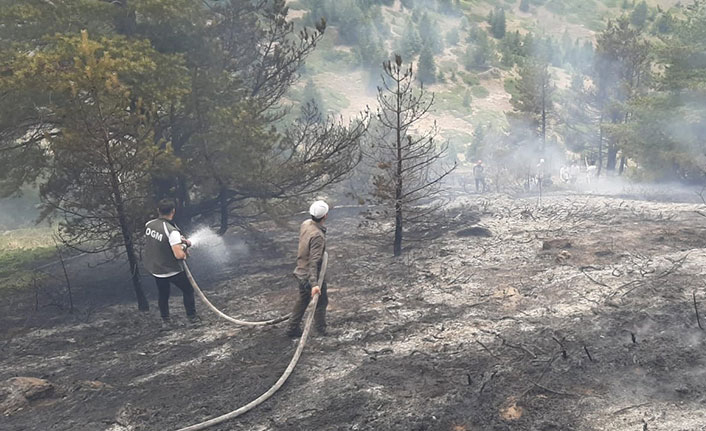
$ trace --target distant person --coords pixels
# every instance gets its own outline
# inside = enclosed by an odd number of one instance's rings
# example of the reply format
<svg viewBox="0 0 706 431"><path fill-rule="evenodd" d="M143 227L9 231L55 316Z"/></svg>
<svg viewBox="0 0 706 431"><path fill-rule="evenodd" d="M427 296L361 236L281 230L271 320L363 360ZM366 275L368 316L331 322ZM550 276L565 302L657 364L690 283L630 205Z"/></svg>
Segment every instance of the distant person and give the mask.
<svg viewBox="0 0 706 431"><path fill-rule="evenodd" d="M536 167L536 176L538 188L541 190L544 183L543 183L545 176L545 161L542 157Z"/></svg>
<svg viewBox="0 0 706 431"><path fill-rule="evenodd" d="M564 183L569 183L570 179L570 171L569 167L564 165L560 169L560 180Z"/></svg>
<svg viewBox="0 0 706 431"><path fill-rule="evenodd" d="M576 184L578 177L580 173L580 169L578 165L574 162L571 166L569 172L569 182L572 184Z"/></svg>
<svg viewBox="0 0 706 431"><path fill-rule="evenodd" d="M483 164L482 160L478 160L476 164L474 165L473 170L473 174L475 181L475 188L477 193L483 193L486 191L485 172L485 168Z"/></svg>
<svg viewBox="0 0 706 431"><path fill-rule="evenodd" d="M597 175L597 167L594 162L590 165L589 166L587 161L586 166L586 182L587 184L591 184L593 180Z"/></svg>
<svg viewBox="0 0 706 431"><path fill-rule="evenodd" d="M310 206L309 213L312 218L301 223L296 267L294 274L298 281L299 295L292 312L287 333L289 337L298 337L302 335L301 321L308 305L313 295L320 293L314 317L315 328L319 334L326 335L326 310L328 302L327 293L327 286L324 281L320 287L318 281L326 245L326 229L324 225L328 215L329 207L324 201L318 200Z"/></svg>
<svg viewBox="0 0 706 431"><path fill-rule="evenodd" d="M176 211L174 201L170 199L163 199L158 204L159 217L146 223L145 230L144 266L155 278L159 296L158 302L162 321L162 325L165 330L171 327L169 308L170 286L172 284L179 288L182 292L187 318L191 324L197 324L200 320L196 314L194 292L193 288L178 261L188 258L187 248L192 244L181 233L178 227L172 222Z"/></svg>

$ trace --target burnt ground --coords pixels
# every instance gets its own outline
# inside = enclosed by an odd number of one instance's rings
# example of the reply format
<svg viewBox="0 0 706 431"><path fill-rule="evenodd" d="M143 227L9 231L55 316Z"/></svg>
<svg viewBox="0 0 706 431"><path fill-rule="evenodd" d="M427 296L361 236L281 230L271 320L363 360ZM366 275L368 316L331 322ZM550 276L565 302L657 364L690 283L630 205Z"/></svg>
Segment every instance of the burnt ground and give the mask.
<svg viewBox="0 0 706 431"><path fill-rule="evenodd" d="M214 430L706 430L706 333L697 327L692 293L706 317L706 289L703 283L706 260L706 233L699 205L558 194L544 198L540 208L535 197L512 199L502 195L456 198L424 242L410 244L402 258L392 259L388 250L371 239L385 227L351 210L333 212L329 226L330 275L329 336L310 338L297 368L282 390L259 408ZM43 377L57 386L54 394L8 416L0 416L1 430L173 430L233 410L262 394L280 377L296 345L284 336L284 327L241 328L219 320L198 302L204 326L160 333L152 283L145 279L153 308L148 314L136 312L123 266L88 267L80 258L70 264L78 310L73 316L49 306L34 312L34 296L18 296L4 300L0 344L0 382L15 376ZM262 226L267 233L240 246L223 265L210 262L208 256L195 250L191 268L212 301L233 316L267 318L288 312L295 293L291 273L297 226L294 222L287 228ZM493 236L468 236L470 227L486 227ZM180 298L172 297L172 315L183 317Z"/></svg>

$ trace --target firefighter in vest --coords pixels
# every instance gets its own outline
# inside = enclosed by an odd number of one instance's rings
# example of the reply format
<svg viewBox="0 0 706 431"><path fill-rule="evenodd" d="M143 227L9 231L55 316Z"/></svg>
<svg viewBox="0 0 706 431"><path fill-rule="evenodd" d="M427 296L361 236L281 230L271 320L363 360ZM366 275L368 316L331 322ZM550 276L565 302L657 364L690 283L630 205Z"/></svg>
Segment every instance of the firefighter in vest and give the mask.
<svg viewBox="0 0 706 431"><path fill-rule="evenodd" d="M300 229L297 264L294 274L298 281L299 295L289 320L288 337L298 337L302 335L301 321L307 307L313 295L320 293L314 317L315 328L320 335L326 335L326 308L328 303L326 282L318 285L319 274L326 246L324 221L326 221L329 209L328 205L323 201L315 201L308 210L312 218L303 222Z"/></svg>
<svg viewBox="0 0 706 431"><path fill-rule="evenodd" d="M173 200L163 198L158 205L159 217L146 223L145 230L144 266L155 278L159 297L158 301L163 327L167 328L171 326L169 310L170 284L174 285L182 291L183 302L188 320L192 324L198 323L200 319L196 316L194 290L181 267L178 261L188 258L187 248L191 245L190 241L183 237L179 229L173 222L175 211L175 204Z"/></svg>

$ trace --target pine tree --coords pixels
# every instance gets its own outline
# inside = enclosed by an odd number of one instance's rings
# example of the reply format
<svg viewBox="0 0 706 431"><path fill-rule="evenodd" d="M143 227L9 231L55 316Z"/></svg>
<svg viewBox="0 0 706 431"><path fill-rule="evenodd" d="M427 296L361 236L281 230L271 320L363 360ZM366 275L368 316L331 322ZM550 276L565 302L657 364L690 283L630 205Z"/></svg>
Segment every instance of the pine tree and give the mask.
<svg viewBox="0 0 706 431"><path fill-rule="evenodd" d="M426 13L424 13L421 18L418 26L420 39L423 46L427 46L435 53L439 53L443 51L443 42L441 38L441 32L436 22Z"/></svg>
<svg viewBox="0 0 706 431"><path fill-rule="evenodd" d="M647 4L644 0L637 4L635 8L630 15L630 19L632 24L637 27L643 27L646 22L648 14L648 8Z"/></svg>
<svg viewBox="0 0 706 431"><path fill-rule="evenodd" d="M515 63L515 57L512 51L511 45L507 43L501 43L499 49L500 59L500 63L503 67L507 68L511 68ZM506 37L504 40L507 41L509 38Z"/></svg>
<svg viewBox="0 0 706 431"><path fill-rule="evenodd" d="M511 67L515 64L520 61L523 56L522 40L518 30L507 35L501 40L499 49L501 56L501 64L506 67Z"/></svg>
<svg viewBox="0 0 706 431"><path fill-rule="evenodd" d="M506 30L506 21L505 12L502 8L492 16L491 29L491 34L497 39L501 39L505 36Z"/></svg>
<svg viewBox="0 0 706 431"><path fill-rule="evenodd" d="M337 22L339 32L339 36L344 43L350 45L354 45L358 43L359 31L360 24L365 20L365 15L355 0L338 0L334 3L337 11L337 19L331 22Z"/></svg>
<svg viewBox="0 0 706 431"><path fill-rule="evenodd" d="M53 214L59 217L59 235L64 244L86 252L114 252L126 255L139 310L149 310L149 305L143 291L138 266L137 239L151 211L152 181L178 164L165 148L166 140L159 135L153 119L184 91L183 86L187 76L183 61L176 56L158 54L147 41L129 41L122 38L91 38L86 30L79 35L47 35L43 47L30 57L18 52L13 56L3 55L13 72L0 78L0 93L28 96L39 90L35 97L22 102L34 108L36 119L22 118L28 124L36 124L15 140L0 139L1 189L21 186L22 183L6 183L25 170L35 171L41 175L35 179L40 185L44 217ZM19 124L14 124L8 131L17 131ZM43 99L41 93L51 94L51 98ZM0 138L8 137L0 128Z"/></svg>
<svg viewBox="0 0 706 431"><path fill-rule="evenodd" d="M517 112L518 112L526 118L534 125L537 135L541 138L542 144L542 153L545 149L550 115L553 109L553 95L555 88L546 62L540 62L534 59L530 59L519 70L520 79L516 84L516 92L511 99L511 103Z"/></svg>
<svg viewBox="0 0 706 431"><path fill-rule="evenodd" d="M528 0L520 0L519 9L521 11L525 13L528 13L530 9L530 1Z"/></svg>
<svg viewBox="0 0 706 431"><path fill-rule="evenodd" d="M422 47L422 44L420 36L413 21L408 19L405 25L404 30L400 44L400 54L407 58L410 58L419 53Z"/></svg>
<svg viewBox="0 0 706 431"><path fill-rule="evenodd" d="M562 134L567 148L574 152L583 154L587 159L598 160L601 146L603 128L602 123L602 101L596 87L588 84L589 79L583 74L577 73L572 76L571 84L567 92L563 95L562 106L562 122L564 130Z"/></svg>
<svg viewBox="0 0 706 431"><path fill-rule="evenodd" d="M706 97L706 65L703 54L706 50L706 3L699 2L685 9L683 18L674 18L672 35L665 41L665 49L660 50L656 58L658 66L651 69L661 72L659 78L653 81L651 91L640 93L629 101L630 121L614 127L612 131L621 141L622 149L642 167L641 172L648 174L650 180L675 180L704 184L704 169L701 155L706 154Z"/></svg>
<svg viewBox="0 0 706 431"><path fill-rule="evenodd" d="M470 108L472 101L472 97L470 91L471 90L466 89L463 96L462 105L467 108Z"/></svg>
<svg viewBox="0 0 706 431"><path fill-rule="evenodd" d="M652 67L649 52L651 47L644 37L640 28L631 27L627 18L623 17L615 22L609 22L606 29L598 35L594 67L592 71L592 78L600 93L603 98L603 118L606 124L615 125L625 124L631 122L631 113L625 106L632 98L638 96L646 87ZM605 166L608 171L615 171L617 167L617 156L621 149L621 142L617 136L610 134L606 136ZM621 159L620 168L624 167L625 159Z"/></svg>
<svg viewBox="0 0 706 431"><path fill-rule="evenodd" d="M360 28L359 42L355 48L358 64L370 71L377 71L387 55L383 39L372 25L373 24L369 24Z"/></svg>
<svg viewBox="0 0 706 431"><path fill-rule="evenodd" d="M453 28L447 32L446 37L446 41L448 44L453 46L458 44L460 41L460 36L458 27Z"/></svg>
<svg viewBox="0 0 706 431"><path fill-rule="evenodd" d="M663 34L670 33L673 28L673 18L670 12L663 12L658 18L656 24L656 28L659 33Z"/></svg>
<svg viewBox="0 0 706 431"><path fill-rule="evenodd" d="M448 144L438 145L435 139L438 132L436 125L425 131L418 130L419 123L427 114L433 105L433 97L423 88L415 88L412 67L403 66L402 58L396 54L394 62L386 62L383 66L383 85L378 88L378 114L379 126L375 131L376 151L368 156L380 172L373 177L373 196L382 203L388 205L395 216L393 250L394 256L401 256L403 236L411 223L422 220L440 206L438 200L440 186L443 179L453 171L455 167L444 166L440 163L446 156Z"/></svg>
<svg viewBox="0 0 706 431"><path fill-rule="evenodd" d="M46 0L0 1L0 181L0 194L12 194L31 182L41 188L45 215L63 221L59 229L66 244L91 251L112 251L127 258L140 309L148 308L141 288L135 241L159 198L174 197L177 201L177 223L186 230L191 219L199 216L218 225L223 232L236 223L244 223L255 214L294 197L314 193L332 181L339 181L357 164L358 141L367 124L357 120L346 126L311 110L292 123L282 124L284 96L299 77L299 68L322 37L326 23L319 21L314 29L300 29L288 20L285 1L255 2L244 0L202 3L182 0L104 1L60 1L47 6ZM76 28L88 28L82 37L76 33ZM277 48L259 50L257 46Z"/></svg>
<svg viewBox="0 0 706 431"><path fill-rule="evenodd" d="M527 32L522 39L522 57L529 57L534 55L536 48L536 43L534 34L530 32Z"/></svg>
<svg viewBox="0 0 706 431"><path fill-rule="evenodd" d="M573 59L575 55L573 51L573 47L574 45L569 34L567 30L565 30L562 36L561 43L561 64L569 63L567 64L573 64Z"/></svg>
<svg viewBox="0 0 706 431"><path fill-rule="evenodd" d="M434 57L432 52L430 48L426 47L422 49L419 60L417 77L421 83L426 84L430 84L435 82L436 78L436 67Z"/></svg>
<svg viewBox="0 0 706 431"><path fill-rule="evenodd" d="M464 65L467 70L480 69L488 67L493 59L494 50L487 35L484 31L480 31L477 40L470 46L466 50L464 58Z"/></svg>

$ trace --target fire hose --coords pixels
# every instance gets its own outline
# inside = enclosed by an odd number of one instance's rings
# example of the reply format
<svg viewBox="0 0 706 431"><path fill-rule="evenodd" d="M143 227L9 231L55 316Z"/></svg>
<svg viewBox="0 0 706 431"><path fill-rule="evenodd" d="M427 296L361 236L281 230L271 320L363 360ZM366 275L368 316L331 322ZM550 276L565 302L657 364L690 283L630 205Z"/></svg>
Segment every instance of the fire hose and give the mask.
<svg viewBox="0 0 706 431"><path fill-rule="evenodd" d="M185 272L189 281L203 302L215 313L222 318L231 322L232 323L243 326L260 326L273 325L287 320L291 316L288 314L271 320L259 321L247 321L236 319L223 313L210 302L198 285L193 276L185 260L180 260L180 265Z"/></svg>
<svg viewBox="0 0 706 431"><path fill-rule="evenodd" d="M237 409L222 415L203 422L179 429L176 431L195 431L202 430L235 418L253 409L271 397L275 392L281 388L293 371L300 357L311 329L315 311L320 296L317 292L313 297L308 307L309 311L305 323L304 329L296 350L289 364L284 372L274 385L266 392L251 402ZM328 257L328 253L324 252L321 269L319 275L318 283L321 287L325 279L325 274L327 269ZM189 272L186 272L190 280L196 286ZM184 262L184 267L188 269Z"/></svg>

